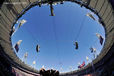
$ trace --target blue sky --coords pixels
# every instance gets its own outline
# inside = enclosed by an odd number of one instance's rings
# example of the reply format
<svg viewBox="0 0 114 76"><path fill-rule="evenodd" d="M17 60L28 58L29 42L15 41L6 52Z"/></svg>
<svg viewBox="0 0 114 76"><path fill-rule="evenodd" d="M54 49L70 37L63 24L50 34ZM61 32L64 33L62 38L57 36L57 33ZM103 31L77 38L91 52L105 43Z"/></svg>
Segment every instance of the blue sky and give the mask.
<svg viewBox="0 0 114 76"><path fill-rule="evenodd" d="M105 35L104 28L98 22L93 20L85 15L90 12L90 11L86 9L83 6L82 8L78 5L74 3L69 2L65 2L63 5L57 4L59 5L54 6L54 12L55 16L50 16L50 9L48 5L47 5L40 7L36 6L32 8L23 15L19 20L20 20L24 19L28 21L12 36L12 42L13 46L18 40L23 40L20 46L19 45L20 49L18 53L16 53L19 58L22 59L25 52L28 52L27 63L29 65L33 66L32 62L35 60L36 62L35 68L39 70L43 65L44 65L46 69L54 68L55 69L60 71L61 72L66 72L71 71L70 67L72 67L72 70L76 70L78 65L78 62L82 63L84 60L87 64L86 58L84 57L88 56L90 58L89 62L91 62L92 57L93 57L89 49L92 46L96 48L97 49L97 53L99 54L102 48L97 37L96 37L95 33L100 33L105 39ZM79 46L79 50L75 50L74 41L78 41ZM35 49L37 44L41 45L40 46L40 51L38 54ZM94 15L96 19L98 19L96 15ZM78 32L79 34L78 39L77 36ZM19 24L15 24L16 27ZM60 70L61 67L64 70ZM82 27L81 31L80 28L80 27ZM83 21L83 25L81 25L82 23Z"/></svg>

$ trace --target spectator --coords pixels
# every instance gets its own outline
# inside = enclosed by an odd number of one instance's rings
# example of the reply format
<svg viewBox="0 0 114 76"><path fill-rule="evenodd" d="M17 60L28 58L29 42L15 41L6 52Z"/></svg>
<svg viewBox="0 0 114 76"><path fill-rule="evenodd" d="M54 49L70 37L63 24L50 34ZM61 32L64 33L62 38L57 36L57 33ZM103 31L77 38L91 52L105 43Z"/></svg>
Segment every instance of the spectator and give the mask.
<svg viewBox="0 0 114 76"><path fill-rule="evenodd" d="M59 71L53 70L54 69L48 70L47 71L43 68L41 68L40 73L40 75L45 76L59 76Z"/></svg>

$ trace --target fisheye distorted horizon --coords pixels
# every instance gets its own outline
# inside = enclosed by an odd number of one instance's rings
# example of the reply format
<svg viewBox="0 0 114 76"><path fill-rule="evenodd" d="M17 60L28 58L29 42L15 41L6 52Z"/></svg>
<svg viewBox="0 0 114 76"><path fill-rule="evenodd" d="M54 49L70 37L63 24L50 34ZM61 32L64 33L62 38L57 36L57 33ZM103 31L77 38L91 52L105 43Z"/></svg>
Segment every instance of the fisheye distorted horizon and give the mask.
<svg viewBox="0 0 114 76"><path fill-rule="evenodd" d="M92 61L93 57L92 53L91 55L90 47L93 47L97 49L97 54L99 54L103 46L104 45L101 46L97 37L96 38L96 33L97 33L101 34L105 39L105 32L103 26L101 25L97 22L86 16L87 13L91 12L83 7L81 8L78 4L69 2L64 2L64 4L59 4L54 6L54 12L55 16L50 16L50 9L48 5L42 5L42 7L35 6L25 13L19 20L25 19L27 22L23 25L17 31L12 37L12 44L14 45L18 40L22 40L22 42L19 47L19 52L15 54L22 60L25 53L28 52L27 61L26 63L29 65L33 66L34 68L39 70L44 64L44 66L47 70L48 69L52 68L60 71L61 72L67 72L75 70L77 70L78 65L79 61L81 64L84 60L86 63L86 65ZM79 45L79 49L76 50L74 44L75 41L77 41ZM37 53L36 50L36 46L37 44L40 45L40 52ZM89 61L87 63L86 59L86 55L87 56L89 57ZM33 65L33 61L37 62L35 63L37 64ZM98 19L96 15L94 15L96 19ZM15 24L15 27L19 26L17 25L19 24Z"/></svg>

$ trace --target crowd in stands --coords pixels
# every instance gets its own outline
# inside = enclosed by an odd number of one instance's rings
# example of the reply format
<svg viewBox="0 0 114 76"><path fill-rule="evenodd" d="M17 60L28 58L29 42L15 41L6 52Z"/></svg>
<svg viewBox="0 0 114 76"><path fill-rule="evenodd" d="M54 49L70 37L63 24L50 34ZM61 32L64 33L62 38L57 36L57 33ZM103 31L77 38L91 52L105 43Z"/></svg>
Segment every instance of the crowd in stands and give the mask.
<svg viewBox="0 0 114 76"><path fill-rule="evenodd" d="M6 59L3 58L3 56L0 51L0 76L15 76L11 71L12 69L11 65L8 62ZM1 51L1 50L0 50Z"/></svg>
<svg viewBox="0 0 114 76"><path fill-rule="evenodd" d="M59 71L51 69L50 70L46 70L43 68L41 68L40 73L41 76L59 76Z"/></svg>
<svg viewBox="0 0 114 76"><path fill-rule="evenodd" d="M16 75L14 76L59 76L59 71L51 69L50 70L46 70L43 68L41 68L41 71L40 69L39 74L34 74L36 73L32 74L32 73L29 74L18 69L14 67L12 69L12 73Z"/></svg>

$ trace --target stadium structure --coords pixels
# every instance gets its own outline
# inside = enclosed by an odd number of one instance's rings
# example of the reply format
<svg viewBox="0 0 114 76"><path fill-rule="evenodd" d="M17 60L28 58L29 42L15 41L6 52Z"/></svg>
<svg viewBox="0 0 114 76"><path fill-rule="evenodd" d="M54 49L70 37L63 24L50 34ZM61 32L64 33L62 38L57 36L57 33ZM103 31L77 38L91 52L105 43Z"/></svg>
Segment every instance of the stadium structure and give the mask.
<svg viewBox="0 0 114 76"><path fill-rule="evenodd" d="M102 50L98 57L94 60L93 61L94 69L93 71L92 64L89 64L83 68L70 72L64 73L60 73L60 76L97 76L114 76L114 0L1 0L0 3L0 76L40 76L39 71L27 65L19 59L13 51L11 39L11 35L13 27L17 20L31 8L37 5L41 5L46 4L52 2L58 2L61 4L65 2L63 1L68 1L73 2L78 4L82 7L84 7L90 10L96 14L99 18L99 21L103 26L105 30L105 42ZM20 4L16 5L12 3L15 2L20 2ZM9 4L6 3L9 2ZM27 3L22 3L25 2Z"/></svg>

